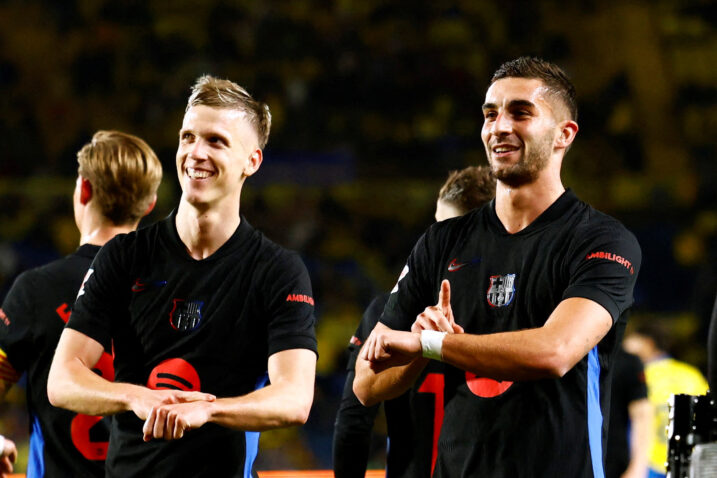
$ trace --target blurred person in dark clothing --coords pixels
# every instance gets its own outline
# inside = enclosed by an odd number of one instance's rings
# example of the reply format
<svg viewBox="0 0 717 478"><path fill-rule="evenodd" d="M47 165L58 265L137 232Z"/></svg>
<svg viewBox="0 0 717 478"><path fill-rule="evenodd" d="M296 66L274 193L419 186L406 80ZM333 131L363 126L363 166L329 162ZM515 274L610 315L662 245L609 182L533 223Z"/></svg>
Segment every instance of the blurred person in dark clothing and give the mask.
<svg viewBox="0 0 717 478"><path fill-rule="evenodd" d="M645 478L647 471L648 453L652 434L653 408L649 401L643 363L639 357L625 351L621 346L616 355L614 361L615 365L612 385L610 407L610 416L606 454L606 478Z"/></svg>
<svg viewBox="0 0 717 478"><path fill-rule="evenodd" d="M71 469L74 477L104 477L109 434L109 420L101 417L78 414L51 406L47 397L47 379L54 352L83 280L93 259L103 245L113 237L135 230L141 218L153 209L156 199L156 193L162 177L162 167L153 150L140 138L117 131L99 131L77 154L79 166L73 201L75 222L80 233L80 246L73 254L45 265L22 273L14 283L0 309L0 393L3 397L23 372L27 373L27 404L30 415L30 452L27 477L66 476ZM92 368L105 379L112 380L114 372L110 348L106 349Z"/></svg>
<svg viewBox="0 0 717 478"><path fill-rule="evenodd" d="M388 430L387 441L386 478L430 478L435 461L437 440L442 422L443 406L440 387L443 380L442 365L436 362L426 367L410 390L399 397L384 402L384 406ZM336 417L333 440L333 467L336 478L363 478L367 467L372 429L380 404L364 408L353 392L356 358L363 343L376 325L389 297L387 293L375 298L367 308L357 329L349 344L348 371L340 406ZM488 166L473 166L457 171L452 171L440 189L436 205L435 220L439 221L462 215L489 202L495 195L495 179Z"/></svg>
<svg viewBox="0 0 717 478"><path fill-rule="evenodd" d="M668 458L668 438L667 429L669 421L669 398L674 394L702 395L708 390L708 384L699 369L692 365L674 358L669 354L670 344L669 332L663 325L652 320L637 325L626 333L623 343L625 350L638 356L644 362L646 383L648 388L648 397L654 409L651 444L648 455L648 477L653 478L663 478L666 473L665 464Z"/></svg>

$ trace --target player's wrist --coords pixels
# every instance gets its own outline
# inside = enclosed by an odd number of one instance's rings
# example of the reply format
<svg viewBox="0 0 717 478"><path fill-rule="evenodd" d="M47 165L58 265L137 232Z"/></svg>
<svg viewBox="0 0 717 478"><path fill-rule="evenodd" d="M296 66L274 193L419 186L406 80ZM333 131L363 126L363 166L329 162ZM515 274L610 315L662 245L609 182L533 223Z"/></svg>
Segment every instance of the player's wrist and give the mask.
<svg viewBox="0 0 717 478"><path fill-rule="evenodd" d="M442 360L442 347L444 338L447 334L446 332L429 330L422 330L421 333L420 338L422 353L423 357L436 360Z"/></svg>

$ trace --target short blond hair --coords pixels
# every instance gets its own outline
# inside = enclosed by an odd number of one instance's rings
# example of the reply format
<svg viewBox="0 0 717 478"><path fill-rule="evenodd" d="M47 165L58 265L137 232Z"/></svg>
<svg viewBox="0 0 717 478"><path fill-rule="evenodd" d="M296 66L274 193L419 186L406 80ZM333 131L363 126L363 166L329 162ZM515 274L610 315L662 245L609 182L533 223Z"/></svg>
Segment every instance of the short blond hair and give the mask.
<svg viewBox="0 0 717 478"><path fill-rule="evenodd" d="M92 186L93 199L99 207L100 213L115 225L129 225L137 223L146 213L154 199L162 177L162 166L156 155L146 142L136 136L118 131L96 131L90 143L84 145L77 155L79 165L78 174L88 180Z"/></svg>
<svg viewBox="0 0 717 478"><path fill-rule="evenodd" d="M208 75L200 76L194 85L185 111L194 106L201 105L216 108L223 108L234 109L245 112L257 135L259 148L263 149L268 142L271 126L271 115L268 105L254 99L244 88L229 80L221 79Z"/></svg>

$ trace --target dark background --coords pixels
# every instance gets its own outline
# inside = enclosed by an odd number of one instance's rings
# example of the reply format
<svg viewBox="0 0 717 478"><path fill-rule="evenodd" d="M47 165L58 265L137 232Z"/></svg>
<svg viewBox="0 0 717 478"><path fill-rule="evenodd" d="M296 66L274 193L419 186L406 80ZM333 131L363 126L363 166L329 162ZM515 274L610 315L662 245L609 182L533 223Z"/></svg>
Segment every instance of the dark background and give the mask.
<svg viewBox="0 0 717 478"><path fill-rule="evenodd" d="M364 0L265 2L187 1L0 1L0 299L19 272L73 251L79 238L72 219L71 196L76 175L76 151L99 129L119 129L144 137L161 157L165 175L157 208L148 220L160 219L176 205L179 195L174 163L178 131L191 84L204 72L234 80L271 106L274 122L262 169L245 186L241 212L272 239L303 254L314 283L320 350L315 407L307 427L264 433L259 458L260 468L329 468L333 420L343 382L344 350L363 310L374 295L391 288L413 243L432 219L436 192L449 170L486 162L480 136L482 99L492 71L503 61L522 55L538 55L562 65L578 89L580 133L564 163L562 180L584 200L623 221L637 236L643 250L643 265L636 288L633 320L659 320L671 327L674 355L705 369L705 331L717 288L717 167L715 141L717 121L717 7L714 1L586 1L580 2L392 1ZM13 387L0 427L0 432L19 440L26 434L21 387ZM373 466L382 466L379 437Z"/></svg>

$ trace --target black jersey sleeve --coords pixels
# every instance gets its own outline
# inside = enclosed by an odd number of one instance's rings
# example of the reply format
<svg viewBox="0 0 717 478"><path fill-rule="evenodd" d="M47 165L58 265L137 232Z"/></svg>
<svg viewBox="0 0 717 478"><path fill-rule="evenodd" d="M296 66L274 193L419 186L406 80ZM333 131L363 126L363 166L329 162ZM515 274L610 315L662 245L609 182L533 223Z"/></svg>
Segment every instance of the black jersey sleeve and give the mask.
<svg viewBox="0 0 717 478"><path fill-rule="evenodd" d="M389 294L384 294L374 299L367 308L357 329L349 344L349 358L347 368L347 376L338 412L335 421L332 453L334 471L336 478L363 478L367 465L370 448L371 431L379 408L379 404L369 407L364 407L353 392L353 381L355 377L355 365L357 357L362 345L375 326L384 308Z"/></svg>
<svg viewBox="0 0 717 478"><path fill-rule="evenodd" d="M433 260L436 256L436 245L441 241L435 235L435 225L420 238L409 256L406 264L400 274L397 282L392 290L380 321L394 330L409 330L418 315L429 305L434 305L439 285L436 284L433 264Z"/></svg>
<svg viewBox="0 0 717 478"><path fill-rule="evenodd" d="M603 219L594 226L583 228L576 237L574 250L570 258L570 282L563 294L563 298L580 297L592 300L604 307L611 314L614 323L623 312L633 304L633 291L641 261L641 250L635 237L617 221L610 219Z"/></svg>
<svg viewBox="0 0 717 478"><path fill-rule="evenodd" d="M33 294L38 290L32 278L32 272L28 271L19 275L7 294L0 310L0 348L6 355L5 359L10 363L10 367L0 367L1 378L14 382L18 377L13 372L20 374L27 369L32 360L32 353L36 351L34 344L33 327L33 319L36 313L35 309L36 299Z"/></svg>
<svg viewBox="0 0 717 478"><path fill-rule="evenodd" d="M317 352L317 344L315 334L314 300L309 275L303 262L297 253L282 252L276 257L268 271L264 281L268 334L268 355L289 349L304 348Z"/></svg>
<svg viewBox="0 0 717 478"><path fill-rule="evenodd" d="M112 325L120 316L128 314L128 294L130 290L127 269L129 262L122 254L124 236L116 236L100 249L87 272L79 291L72 313L66 327L79 331L98 342L107 350L111 350Z"/></svg>

